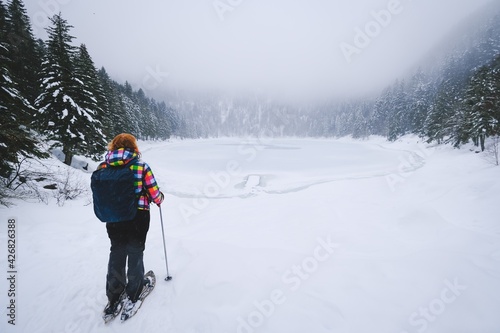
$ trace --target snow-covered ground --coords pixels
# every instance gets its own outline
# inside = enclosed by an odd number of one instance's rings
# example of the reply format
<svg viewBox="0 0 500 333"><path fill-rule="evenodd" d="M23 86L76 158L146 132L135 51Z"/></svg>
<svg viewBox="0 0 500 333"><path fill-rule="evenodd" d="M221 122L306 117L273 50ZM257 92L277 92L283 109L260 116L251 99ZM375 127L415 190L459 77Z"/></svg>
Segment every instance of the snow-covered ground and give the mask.
<svg viewBox="0 0 500 333"><path fill-rule="evenodd" d="M47 204L16 201L16 206L1 209L0 266L6 275L0 280L1 332L144 332L201 333L314 332L454 333L465 332L496 333L500 331L500 223L498 208L500 200L500 170L467 149L457 150L447 147L427 147L411 138L392 143L373 137L369 141L304 139L223 139L141 143L143 159L150 164L166 197L163 210L171 282L162 281L166 275L159 210L154 206L145 255L145 267L155 271L158 279L157 286L134 318L123 324L117 320L106 326L101 322L101 312L106 302L104 290L109 243L104 225L95 218L88 194L59 208L53 199ZM16 326L8 325L7 221L10 217L16 220L17 247Z"/></svg>

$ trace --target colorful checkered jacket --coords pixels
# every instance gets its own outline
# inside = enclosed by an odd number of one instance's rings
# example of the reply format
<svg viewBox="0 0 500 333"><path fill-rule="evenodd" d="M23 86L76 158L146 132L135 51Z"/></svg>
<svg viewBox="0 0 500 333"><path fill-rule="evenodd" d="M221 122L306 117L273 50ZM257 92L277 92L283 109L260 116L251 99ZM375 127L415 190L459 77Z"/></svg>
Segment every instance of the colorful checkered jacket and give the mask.
<svg viewBox="0 0 500 333"><path fill-rule="evenodd" d="M143 210L149 210L149 203L153 202L158 205L162 203L164 198L163 193L160 191L151 169L148 164L138 159L136 161L130 164L130 169L134 171L135 177L135 193L139 196L138 203L138 209ZM138 155L134 150L123 148L113 151L108 151L105 157L105 161L100 164L97 169L124 165L138 157Z"/></svg>

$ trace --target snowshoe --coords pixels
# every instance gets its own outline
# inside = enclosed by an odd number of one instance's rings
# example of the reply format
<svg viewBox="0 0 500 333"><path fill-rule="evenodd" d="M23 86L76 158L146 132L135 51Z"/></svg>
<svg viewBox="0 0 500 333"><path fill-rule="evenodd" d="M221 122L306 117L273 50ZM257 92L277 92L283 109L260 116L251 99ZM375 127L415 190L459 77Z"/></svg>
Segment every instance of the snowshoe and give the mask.
<svg viewBox="0 0 500 333"><path fill-rule="evenodd" d="M142 290L137 301L133 302L127 297L125 301L123 306L123 310L121 316L121 321L123 322L129 319L135 315L141 306L145 299L151 292L155 288L156 279L153 271L150 271L145 274L144 278L145 282Z"/></svg>

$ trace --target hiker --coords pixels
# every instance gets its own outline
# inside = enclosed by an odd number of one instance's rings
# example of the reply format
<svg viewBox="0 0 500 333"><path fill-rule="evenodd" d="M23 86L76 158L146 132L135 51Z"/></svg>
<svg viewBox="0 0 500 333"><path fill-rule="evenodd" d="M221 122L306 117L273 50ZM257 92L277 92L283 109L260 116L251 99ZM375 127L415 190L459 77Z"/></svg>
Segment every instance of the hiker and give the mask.
<svg viewBox="0 0 500 333"><path fill-rule="evenodd" d="M121 308L133 307L145 287L149 281L144 279L143 253L145 248L145 242L150 223L150 202L154 203L159 206L163 202L164 196L160 190L150 167L144 162L140 160L141 155L138 148L136 138L130 134L123 133L118 135L109 143L105 161L98 166L97 170L109 168L123 169L127 168L133 171L132 182L136 201L132 200L134 205L133 209L135 216L127 220L118 222L106 220L106 228L111 244L106 281L106 294L108 298L108 303L103 314L112 317L120 312ZM101 201L109 202L104 206L112 206L121 194L115 194L118 190L113 190L111 197ZM105 191L113 186L100 186L104 188L101 192ZM94 209L97 205L94 195ZM104 211L109 207L99 207ZM125 270L128 259L128 266L127 273ZM97 210L95 214L99 216Z"/></svg>

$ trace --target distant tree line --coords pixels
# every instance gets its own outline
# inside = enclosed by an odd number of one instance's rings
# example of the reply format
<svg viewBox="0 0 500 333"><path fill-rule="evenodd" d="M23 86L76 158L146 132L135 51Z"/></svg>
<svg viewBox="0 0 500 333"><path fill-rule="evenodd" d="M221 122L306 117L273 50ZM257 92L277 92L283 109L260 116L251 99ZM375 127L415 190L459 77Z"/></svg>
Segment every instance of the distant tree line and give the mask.
<svg viewBox="0 0 500 333"><path fill-rule="evenodd" d="M500 135L500 15L484 23L477 32L462 38L469 40L467 47L460 46L446 54L429 70L418 69L410 78L397 81L375 98L318 104L299 107L260 98L221 98L205 97L191 100L184 98L169 100L183 117L181 124L190 124L182 128L183 135L191 137L242 136L249 135L316 137L333 137L350 136L361 138L371 135L381 135L390 140L395 140L406 134L417 134L429 142L448 143L458 146L471 141L483 150L486 138Z"/></svg>
<svg viewBox="0 0 500 333"><path fill-rule="evenodd" d="M69 165L74 155L82 155L96 160L101 157L110 138L121 132L128 132L141 139L168 139L179 125L179 118L175 111L163 103L147 97L143 90L134 91L129 83L119 84L111 79L104 68L97 70L85 45L73 46L74 37L70 33L71 25L59 14L51 18L51 26L47 28L48 38L45 42L34 38L29 17L21 0L12 0L6 4L0 0L0 153L3 157L0 161L0 177L8 178L22 157L46 157L48 149L61 148L65 155L65 163ZM47 149L43 149L40 143L44 143Z"/></svg>

